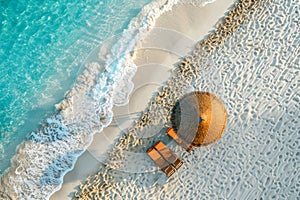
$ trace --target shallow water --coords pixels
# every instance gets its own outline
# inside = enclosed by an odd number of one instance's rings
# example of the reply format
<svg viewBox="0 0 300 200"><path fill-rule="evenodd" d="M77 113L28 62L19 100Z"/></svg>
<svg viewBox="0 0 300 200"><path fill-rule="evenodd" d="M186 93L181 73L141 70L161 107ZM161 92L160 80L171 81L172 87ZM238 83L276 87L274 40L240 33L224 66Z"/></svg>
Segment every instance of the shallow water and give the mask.
<svg viewBox="0 0 300 200"><path fill-rule="evenodd" d="M54 111L54 105L63 99L64 94L74 83L85 59L93 49L106 39L122 32L132 18L138 14L140 10L149 0L134 2L128 0L118 1L86 1L79 0L74 1L20 1L0 1L0 38L1 42L0 51L0 58L1 62L0 73L0 174L9 167L11 159L15 152L16 146L25 139L26 135L37 128L42 119Z"/></svg>

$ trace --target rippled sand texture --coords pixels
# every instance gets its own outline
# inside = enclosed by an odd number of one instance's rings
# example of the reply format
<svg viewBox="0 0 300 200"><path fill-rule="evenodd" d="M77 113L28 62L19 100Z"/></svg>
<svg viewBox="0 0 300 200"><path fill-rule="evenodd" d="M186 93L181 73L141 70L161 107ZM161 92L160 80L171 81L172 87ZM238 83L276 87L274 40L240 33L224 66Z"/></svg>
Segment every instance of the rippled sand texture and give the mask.
<svg viewBox="0 0 300 200"><path fill-rule="evenodd" d="M279 1L272 0L262 1L255 1L243 0L236 4L223 20L216 24L216 30L205 39L197 44L193 53L185 58L174 71L173 76L150 102L148 109L144 111L141 117L132 128L128 130L115 146L107 163L100 166L99 172L81 185L75 196L79 199L211 199L221 198L252 199L257 197L287 199L295 199L299 193L299 156L300 127L299 56L299 2L295 0ZM191 85L195 90L208 91L214 93L224 102L228 112L228 121L227 128L222 138L215 144L205 147L196 149L190 154L185 152L164 134L165 129L170 123L170 111L175 101L184 95ZM144 152L157 140L162 140L183 159L185 165L167 181L165 177Z"/></svg>

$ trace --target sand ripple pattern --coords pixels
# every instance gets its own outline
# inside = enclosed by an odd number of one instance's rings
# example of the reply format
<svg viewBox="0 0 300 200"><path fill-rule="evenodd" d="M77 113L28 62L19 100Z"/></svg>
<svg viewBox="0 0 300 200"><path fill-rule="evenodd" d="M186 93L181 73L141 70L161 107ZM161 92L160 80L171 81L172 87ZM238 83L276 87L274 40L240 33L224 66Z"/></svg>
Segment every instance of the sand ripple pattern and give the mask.
<svg viewBox="0 0 300 200"><path fill-rule="evenodd" d="M224 18L217 23L216 30L205 39L197 44L193 53L185 58L174 71L173 77L163 86L155 98L150 101L148 109L143 112L140 119L119 141L109 156L114 161L101 166L98 173L80 185L80 189L75 195L75 199L229 199L253 199L257 198L270 199L296 199L299 194L300 182L299 160L300 156L300 124L299 59L300 55L299 48L299 2L295 0L288 0L284 1L274 0L258 1L242 0L233 7ZM174 143L169 141L165 136L163 128L168 126L170 122L169 116L171 108L176 100L184 95L191 85L195 90L208 91L214 93L224 102L229 115L227 128L221 140L211 146L195 149L190 155ZM184 165L170 180L166 181L163 174L158 169L145 171L144 173L130 173L120 170L120 165L128 153L142 153L157 140L162 140L184 160ZM154 137L140 137L153 129L161 126L162 131L157 133Z"/></svg>

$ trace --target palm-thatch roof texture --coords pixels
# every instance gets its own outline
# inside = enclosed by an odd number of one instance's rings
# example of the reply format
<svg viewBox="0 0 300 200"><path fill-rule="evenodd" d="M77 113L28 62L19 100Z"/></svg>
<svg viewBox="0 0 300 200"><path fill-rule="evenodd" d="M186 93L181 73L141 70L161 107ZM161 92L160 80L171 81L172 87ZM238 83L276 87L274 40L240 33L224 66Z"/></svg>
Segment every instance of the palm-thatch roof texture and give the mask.
<svg viewBox="0 0 300 200"><path fill-rule="evenodd" d="M172 111L171 118L172 125L177 134L179 138L183 140L187 143L197 147L209 144L214 142L219 139L222 135L226 126L227 117L227 113L223 103L214 95L210 93L206 92L193 92L186 95L181 99L177 102Z"/></svg>

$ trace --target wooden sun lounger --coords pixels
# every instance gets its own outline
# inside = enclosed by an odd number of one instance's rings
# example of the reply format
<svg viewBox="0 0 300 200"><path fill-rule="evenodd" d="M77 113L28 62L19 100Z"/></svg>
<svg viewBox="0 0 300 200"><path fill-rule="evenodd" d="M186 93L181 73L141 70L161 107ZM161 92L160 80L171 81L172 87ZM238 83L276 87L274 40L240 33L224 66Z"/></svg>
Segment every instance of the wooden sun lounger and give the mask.
<svg viewBox="0 0 300 200"><path fill-rule="evenodd" d="M147 152L147 153L152 159L159 168L169 177L175 172L175 168L166 161L161 155L154 147L151 147Z"/></svg>
<svg viewBox="0 0 300 200"><path fill-rule="evenodd" d="M167 129L166 133L171 137L182 147L188 152L191 152L194 147L193 145L189 144L188 144L184 141L179 138L172 127L171 125L171 127Z"/></svg>
<svg viewBox="0 0 300 200"><path fill-rule="evenodd" d="M178 167L181 167L182 163L183 163L175 153L174 153L161 142L160 141L158 142L154 145L154 147L170 164L174 166L176 170L180 168Z"/></svg>
<svg viewBox="0 0 300 200"><path fill-rule="evenodd" d="M178 158L176 154L175 154L169 149L161 142L160 141L157 143L151 148L147 151L147 153L152 159L159 168L169 177L173 174L174 174L175 170L179 169L181 166L183 162Z"/></svg>
<svg viewBox="0 0 300 200"><path fill-rule="evenodd" d="M147 152L147 153L153 160L157 166L161 169L165 168L165 167L169 166L169 164L161 155L153 146L152 148L150 148Z"/></svg>
<svg viewBox="0 0 300 200"><path fill-rule="evenodd" d="M172 176L175 172L175 168L171 165L170 165L166 167L162 169L161 169L168 177Z"/></svg>

